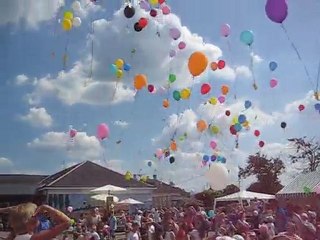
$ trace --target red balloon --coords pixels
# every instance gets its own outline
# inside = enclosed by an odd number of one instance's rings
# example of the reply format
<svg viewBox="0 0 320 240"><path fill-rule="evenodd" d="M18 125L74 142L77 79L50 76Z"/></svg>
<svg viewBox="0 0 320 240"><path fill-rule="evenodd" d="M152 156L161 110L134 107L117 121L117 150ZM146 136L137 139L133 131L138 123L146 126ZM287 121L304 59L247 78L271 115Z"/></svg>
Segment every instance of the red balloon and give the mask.
<svg viewBox="0 0 320 240"><path fill-rule="evenodd" d="M201 90L201 94L205 95L206 94L210 92L211 88L211 87L208 83L204 83L203 85L202 83Z"/></svg>
<svg viewBox="0 0 320 240"><path fill-rule="evenodd" d="M258 137L260 136L260 131L259 130L255 130L254 133L255 136Z"/></svg>
<svg viewBox="0 0 320 240"><path fill-rule="evenodd" d="M157 11L155 9L151 9L150 14L150 16L155 17L157 16Z"/></svg>
<svg viewBox="0 0 320 240"><path fill-rule="evenodd" d="M159 4L163 4L165 1L166 0L158 0Z"/></svg>
<svg viewBox="0 0 320 240"><path fill-rule="evenodd" d="M148 19L146 18L140 18L138 22L140 27L143 28L145 28L146 27L148 23Z"/></svg>
<svg viewBox="0 0 320 240"><path fill-rule="evenodd" d="M237 135L237 130L236 130L234 125L231 125L230 128L230 133L233 135Z"/></svg>
<svg viewBox="0 0 320 240"><path fill-rule="evenodd" d="M154 90L154 85L150 85L152 84L148 85L148 90L151 94Z"/></svg>
<svg viewBox="0 0 320 240"><path fill-rule="evenodd" d="M260 148L264 147L265 144L264 141L259 141L259 147L262 147Z"/></svg>
<svg viewBox="0 0 320 240"><path fill-rule="evenodd" d="M218 63L218 67L219 69L223 69L225 66L225 61L223 60L219 60Z"/></svg>
<svg viewBox="0 0 320 240"><path fill-rule="evenodd" d="M305 108L305 106L301 104L302 105L299 105L298 109L300 110L298 111L303 111Z"/></svg>
<svg viewBox="0 0 320 240"><path fill-rule="evenodd" d="M225 114L226 116L230 116L231 114L232 113L228 110L226 110Z"/></svg>

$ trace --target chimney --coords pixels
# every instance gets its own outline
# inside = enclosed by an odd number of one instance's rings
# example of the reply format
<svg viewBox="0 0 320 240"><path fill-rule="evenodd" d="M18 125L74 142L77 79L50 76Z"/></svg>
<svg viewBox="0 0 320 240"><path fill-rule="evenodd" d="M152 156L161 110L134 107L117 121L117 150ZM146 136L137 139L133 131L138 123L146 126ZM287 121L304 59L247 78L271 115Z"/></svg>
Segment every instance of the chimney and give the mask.
<svg viewBox="0 0 320 240"><path fill-rule="evenodd" d="M157 180L157 175L155 173L153 176L153 180Z"/></svg>

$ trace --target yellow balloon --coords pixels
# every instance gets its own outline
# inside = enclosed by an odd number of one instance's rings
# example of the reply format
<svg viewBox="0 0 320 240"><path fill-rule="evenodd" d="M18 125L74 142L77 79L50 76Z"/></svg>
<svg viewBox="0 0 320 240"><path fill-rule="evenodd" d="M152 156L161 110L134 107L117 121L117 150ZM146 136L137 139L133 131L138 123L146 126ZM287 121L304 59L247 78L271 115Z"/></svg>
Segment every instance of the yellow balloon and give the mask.
<svg viewBox="0 0 320 240"><path fill-rule="evenodd" d="M123 71L120 69L118 69L116 73L117 78L121 79L123 76Z"/></svg>
<svg viewBox="0 0 320 240"><path fill-rule="evenodd" d="M181 98L185 100L190 98L191 92L192 91L188 88L184 88L186 89L182 89L180 93Z"/></svg>
<svg viewBox="0 0 320 240"><path fill-rule="evenodd" d="M151 5L157 5L159 3L158 0L151 0L149 1Z"/></svg>
<svg viewBox="0 0 320 240"><path fill-rule="evenodd" d="M220 131L219 127L214 125L210 127L211 132L214 134L218 134Z"/></svg>
<svg viewBox="0 0 320 240"><path fill-rule="evenodd" d="M124 61L122 59L118 59L115 61L115 65L119 68L117 69L122 69L123 65L124 65Z"/></svg>
<svg viewBox="0 0 320 240"><path fill-rule="evenodd" d="M69 11L65 11L67 12L64 12L64 19L67 19L72 21L73 17L73 12Z"/></svg>
<svg viewBox="0 0 320 240"><path fill-rule="evenodd" d="M237 124L238 122L238 117L235 116L232 120L233 124Z"/></svg>
<svg viewBox="0 0 320 240"><path fill-rule="evenodd" d="M251 124L247 121L246 121L242 124L244 128L245 127L249 127L249 124Z"/></svg>
<svg viewBox="0 0 320 240"><path fill-rule="evenodd" d="M212 97L211 99L210 97L209 103L213 105L216 105L217 103L217 98L216 97Z"/></svg>
<svg viewBox="0 0 320 240"><path fill-rule="evenodd" d="M72 28L72 21L68 19L64 19L61 24L62 24L62 27L64 31L70 31Z"/></svg>

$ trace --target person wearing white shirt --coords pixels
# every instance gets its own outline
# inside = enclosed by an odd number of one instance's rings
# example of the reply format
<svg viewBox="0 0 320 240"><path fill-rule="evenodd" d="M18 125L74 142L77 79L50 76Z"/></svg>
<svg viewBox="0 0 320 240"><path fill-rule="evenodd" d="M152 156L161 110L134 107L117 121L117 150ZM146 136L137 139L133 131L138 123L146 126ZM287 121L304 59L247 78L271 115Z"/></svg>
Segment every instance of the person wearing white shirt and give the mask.
<svg viewBox="0 0 320 240"><path fill-rule="evenodd" d="M127 237L127 240L140 240L139 227L139 226L138 222L133 222L132 224L132 228Z"/></svg>

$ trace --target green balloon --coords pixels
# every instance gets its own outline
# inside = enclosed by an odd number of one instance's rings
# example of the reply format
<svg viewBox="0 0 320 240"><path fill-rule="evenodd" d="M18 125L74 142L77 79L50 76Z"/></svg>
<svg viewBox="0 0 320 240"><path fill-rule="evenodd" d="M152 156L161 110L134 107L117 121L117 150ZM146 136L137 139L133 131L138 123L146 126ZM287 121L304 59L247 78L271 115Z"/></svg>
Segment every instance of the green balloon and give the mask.
<svg viewBox="0 0 320 240"><path fill-rule="evenodd" d="M179 101L181 98L180 91L175 90L173 93L173 98L177 101Z"/></svg>
<svg viewBox="0 0 320 240"><path fill-rule="evenodd" d="M174 74L170 74L169 77L169 82L172 83L176 81L176 75Z"/></svg>

